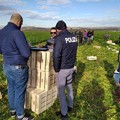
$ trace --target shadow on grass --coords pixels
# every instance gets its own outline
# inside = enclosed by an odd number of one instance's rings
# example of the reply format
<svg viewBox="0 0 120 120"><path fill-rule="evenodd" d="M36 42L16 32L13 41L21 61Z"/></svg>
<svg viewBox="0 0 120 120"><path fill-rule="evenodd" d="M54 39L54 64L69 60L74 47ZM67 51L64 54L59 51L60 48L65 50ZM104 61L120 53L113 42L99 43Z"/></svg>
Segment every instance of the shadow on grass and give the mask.
<svg viewBox="0 0 120 120"><path fill-rule="evenodd" d="M113 90L112 88L111 92L113 95L113 97L114 103L117 108L116 111L117 109L116 114L117 120L120 119L119 110L120 112L120 108L119 101L118 103L116 98L118 97L114 94L112 93L115 93L116 85L115 86L115 81L113 77L114 71L115 70L114 66L110 63L108 61L104 60L103 63L104 61L104 66L106 71L107 71L106 77L107 77L109 81L112 86Z"/></svg>
<svg viewBox="0 0 120 120"><path fill-rule="evenodd" d="M84 85L80 95L76 97L75 102L75 110L74 112L76 113L72 114L74 116L71 116L71 120L72 120L72 117L76 118L78 120L78 119L81 120L106 120L106 115L105 113L106 109L102 102L104 98L104 91L99 85L97 81L97 80L94 79L90 82L86 82Z"/></svg>
<svg viewBox="0 0 120 120"><path fill-rule="evenodd" d="M77 73L75 73L73 83L74 96L76 97L77 95L77 89L79 84L78 84L82 77L83 71L84 73L85 65L85 64L80 61L78 61L77 64Z"/></svg>
<svg viewBox="0 0 120 120"><path fill-rule="evenodd" d="M7 94L7 85L5 84L0 84L0 91L2 95L2 99L0 101L0 120L8 120L9 116L10 118L9 113L8 101Z"/></svg>
<svg viewBox="0 0 120 120"><path fill-rule="evenodd" d="M104 67L107 72L106 76L112 85L114 84L115 86L113 76L114 70L115 70L113 65L106 60L102 61L104 62Z"/></svg>

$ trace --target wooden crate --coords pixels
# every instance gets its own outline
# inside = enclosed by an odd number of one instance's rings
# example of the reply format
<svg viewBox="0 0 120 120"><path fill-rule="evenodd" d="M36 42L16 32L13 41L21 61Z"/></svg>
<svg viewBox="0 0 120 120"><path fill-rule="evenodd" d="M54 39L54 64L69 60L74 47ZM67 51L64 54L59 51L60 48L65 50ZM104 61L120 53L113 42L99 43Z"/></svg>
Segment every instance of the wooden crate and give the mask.
<svg viewBox="0 0 120 120"><path fill-rule="evenodd" d="M2 95L0 91L0 99L2 99Z"/></svg>
<svg viewBox="0 0 120 120"><path fill-rule="evenodd" d="M45 71L51 71L53 68L53 52L46 52L46 64Z"/></svg>
<svg viewBox="0 0 120 120"><path fill-rule="evenodd" d="M57 96L57 92L55 78L55 73L53 67L53 52L47 51L32 51L32 55L30 57L28 62L29 70L29 74L28 87L26 92L25 103L25 107L26 109L30 109L37 114L39 114L53 105L55 100L56 100Z"/></svg>
<svg viewBox="0 0 120 120"><path fill-rule="evenodd" d="M31 58L30 56L30 60L29 63L30 61L29 66L30 64L29 68L32 69L36 69L37 65L37 61L36 63L37 59L37 54L38 52L36 51L32 51Z"/></svg>
<svg viewBox="0 0 120 120"><path fill-rule="evenodd" d="M46 110L46 104L47 92L43 90L39 89L35 89L32 94L31 97L32 95L31 106L31 110L37 114L39 114L45 110Z"/></svg>
<svg viewBox="0 0 120 120"><path fill-rule="evenodd" d="M37 72L36 74L37 70L33 69L34 70L29 69L29 77L28 81L27 86L34 87L36 87L37 81Z"/></svg>
<svg viewBox="0 0 120 120"><path fill-rule="evenodd" d="M45 52L41 51L43 52L38 52L37 55L37 70L40 71L45 71L43 72L47 71L51 71L49 70L53 69L53 53L49 51L43 51Z"/></svg>
<svg viewBox="0 0 120 120"><path fill-rule="evenodd" d="M43 72L47 71L51 71L49 70L53 69L53 52L47 51L32 51L32 53L28 61L29 70L30 69L37 69L39 71L45 71Z"/></svg>
<svg viewBox="0 0 120 120"><path fill-rule="evenodd" d="M35 70L29 70L29 75L28 86L35 87L39 89L48 90L50 89L56 85L54 71L52 70L48 72L43 72Z"/></svg>
<svg viewBox="0 0 120 120"><path fill-rule="evenodd" d="M53 103L52 96L53 92L52 94L53 90L54 89L50 89L47 93L46 108L47 109L52 106L54 102Z"/></svg>
<svg viewBox="0 0 120 120"><path fill-rule="evenodd" d="M52 89L52 101L55 101L57 97L57 86L54 86Z"/></svg>
<svg viewBox="0 0 120 120"><path fill-rule="evenodd" d="M55 81L55 77L53 72L42 72L41 75L41 85L37 87L37 88L41 87L40 88L45 90L49 90L56 85Z"/></svg>
<svg viewBox="0 0 120 120"><path fill-rule="evenodd" d="M42 90L43 89L38 89L30 87L27 88L25 103L25 107L26 109L30 109L37 114L39 114L47 109L53 105L57 97L57 93L56 86L48 91Z"/></svg>
<svg viewBox="0 0 120 120"><path fill-rule="evenodd" d="M53 67L53 52L49 51L32 51L32 53L30 57L28 62L29 70L29 75L28 86L35 87L39 89L48 90L55 86L55 82L54 75L55 73Z"/></svg>
<svg viewBox="0 0 120 120"><path fill-rule="evenodd" d="M31 109L31 102L32 98L31 97L32 93L36 88L31 87L27 87L26 91L25 100L25 105L24 105L26 109Z"/></svg>

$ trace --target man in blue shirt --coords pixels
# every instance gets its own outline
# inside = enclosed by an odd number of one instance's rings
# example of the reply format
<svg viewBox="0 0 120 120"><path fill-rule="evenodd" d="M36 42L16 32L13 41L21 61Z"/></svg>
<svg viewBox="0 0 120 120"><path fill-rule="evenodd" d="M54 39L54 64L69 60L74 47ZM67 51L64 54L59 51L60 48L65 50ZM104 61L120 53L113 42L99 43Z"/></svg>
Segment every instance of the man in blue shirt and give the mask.
<svg viewBox="0 0 120 120"><path fill-rule="evenodd" d="M27 120L31 120L31 118L25 117L24 112L24 108L25 94L28 78L28 69L27 62L31 53L30 50L30 48L27 42L26 38L24 34L20 29L23 22L23 19L21 15L17 13L16 13L11 16L10 21L4 28L0 30L0 52L3 56L4 61L3 66L4 72L6 76L8 83L8 98L10 109L11 117L16 117L17 120L22 120L26 119Z"/></svg>
<svg viewBox="0 0 120 120"><path fill-rule="evenodd" d="M78 43L77 38L71 33L67 30L67 27L65 22L61 20L62 21L58 21L57 25L56 23L57 35L58 35L55 39L55 43L53 51L53 59L54 69L56 73L56 80L58 92L58 97L60 104L60 111L55 114L60 115L62 120L67 120L67 113L71 111L73 108L73 95L72 82L72 78L74 70L74 66L76 58L77 47ZM66 101L66 97L65 90L67 88L68 101Z"/></svg>

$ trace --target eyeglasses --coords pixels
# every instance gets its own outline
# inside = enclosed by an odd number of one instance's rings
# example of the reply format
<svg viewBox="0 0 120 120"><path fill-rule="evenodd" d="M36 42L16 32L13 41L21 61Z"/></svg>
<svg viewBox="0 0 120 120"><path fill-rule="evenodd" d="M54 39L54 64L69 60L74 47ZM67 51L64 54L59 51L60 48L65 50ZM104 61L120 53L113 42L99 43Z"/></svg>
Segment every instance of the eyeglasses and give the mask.
<svg viewBox="0 0 120 120"><path fill-rule="evenodd" d="M56 34L56 32L49 32L52 34Z"/></svg>

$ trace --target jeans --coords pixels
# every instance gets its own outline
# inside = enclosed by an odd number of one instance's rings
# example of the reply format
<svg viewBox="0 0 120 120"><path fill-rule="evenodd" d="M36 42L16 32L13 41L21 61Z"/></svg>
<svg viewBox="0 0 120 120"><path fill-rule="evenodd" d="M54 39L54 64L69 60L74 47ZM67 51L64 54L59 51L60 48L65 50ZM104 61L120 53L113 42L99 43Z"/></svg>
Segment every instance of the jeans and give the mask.
<svg viewBox="0 0 120 120"><path fill-rule="evenodd" d="M25 94L27 85L28 77L28 67L22 68L18 68L15 66L4 64L3 65L4 72L7 78L8 84L8 100L11 112L12 111L16 111L17 116L20 118L22 118L24 115L24 108Z"/></svg>
<svg viewBox="0 0 120 120"><path fill-rule="evenodd" d="M65 115L66 115L68 111L68 107L74 108L73 107L73 95L72 80L74 78L72 78L74 70L74 68L70 68L72 69L61 69L58 73L57 75L56 73L56 81L58 92L58 97L60 104L60 109L62 114ZM65 88L67 91L67 96L66 98L65 92Z"/></svg>
<svg viewBox="0 0 120 120"><path fill-rule="evenodd" d="M120 84L120 63L117 68L114 72L113 77L115 81L115 83L116 83Z"/></svg>

